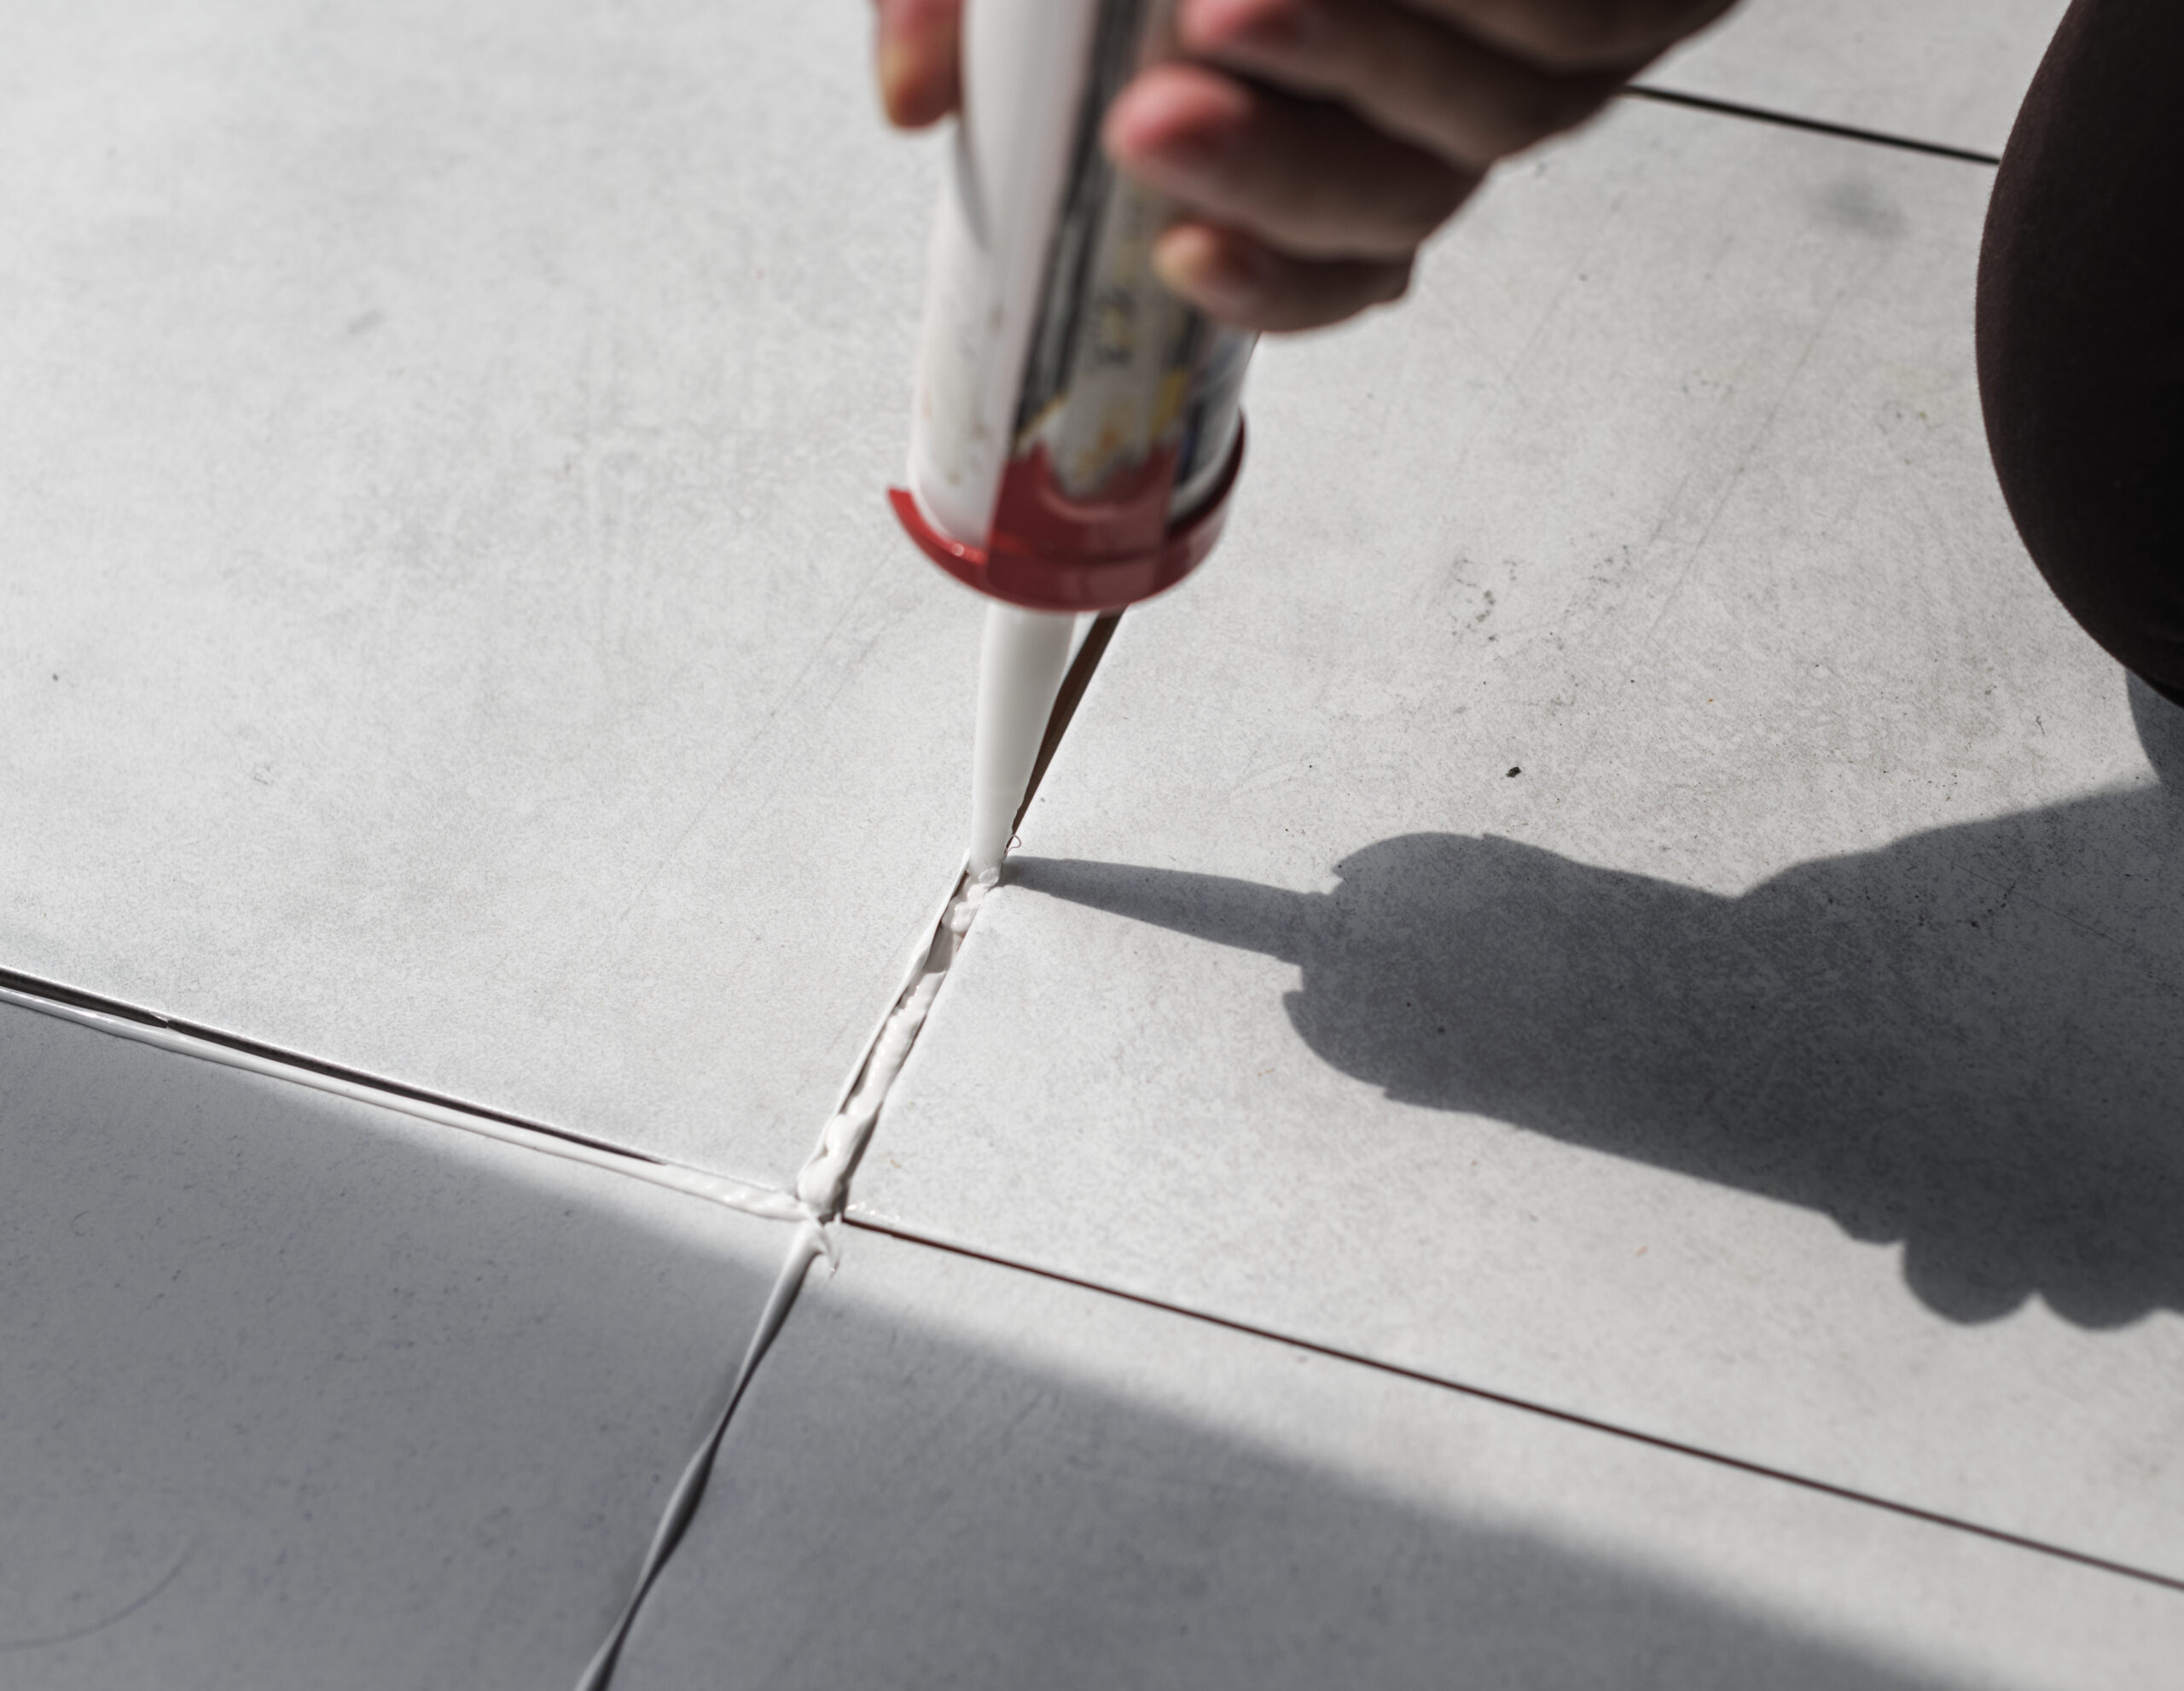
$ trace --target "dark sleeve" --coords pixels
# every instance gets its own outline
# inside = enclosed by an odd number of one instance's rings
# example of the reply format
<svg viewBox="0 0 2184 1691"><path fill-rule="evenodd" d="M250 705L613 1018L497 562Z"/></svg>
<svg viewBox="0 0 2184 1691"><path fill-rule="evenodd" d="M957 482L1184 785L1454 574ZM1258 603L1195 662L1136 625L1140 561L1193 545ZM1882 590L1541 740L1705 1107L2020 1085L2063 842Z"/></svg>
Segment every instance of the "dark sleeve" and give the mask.
<svg viewBox="0 0 2184 1691"><path fill-rule="evenodd" d="M2106 651L2169 697L2184 704L2184 0L2075 0L2047 54L2013 126L1990 202L1978 275L1978 361L1985 426L2001 488L2028 550L2061 601Z"/></svg>

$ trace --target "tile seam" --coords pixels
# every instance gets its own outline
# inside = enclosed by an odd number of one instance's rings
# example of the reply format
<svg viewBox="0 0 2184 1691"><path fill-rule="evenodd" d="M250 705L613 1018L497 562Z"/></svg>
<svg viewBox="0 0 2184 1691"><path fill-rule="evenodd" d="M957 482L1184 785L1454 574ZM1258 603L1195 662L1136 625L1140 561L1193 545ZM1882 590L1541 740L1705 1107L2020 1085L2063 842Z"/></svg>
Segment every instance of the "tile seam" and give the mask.
<svg viewBox="0 0 2184 1691"><path fill-rule="evenodd" d="M917 929L895 991L852 1065L815 1147L797 1175L793 1194L781 1194L800 1225L720 1410L706 1430L672 1491L633 1587L612 1628L578 1682L577 1691L608 1691L622 1651L651 1590L694 1518L736 1406L787 1320L812 1263L823 1256L831 1269L839 1261L838 1240L851 1181L896 1081L937 1000L991 881L973 881L960 863L937 912ZM1120 613L1101 615L1072 660L1056 697L1016 821L1019 824L1112 635Z"/></svg>
<svg viewBox="0 0 2184 1691"><path fill-rule="evenodd" d="M816 1146L797 1176L793 1190L812 1219L830 1224L839 1219L849 1201L849 1187L894 1087L969 932L979 905L995 880L973 881L960 865L938 912L918 929L894 995L851 1068ZM1117 628L1122 612L1101 613L1073 656L1056 694L1014 825L1019 828Z"/></svg>
<svg viewBox="0 0 2184 1691"><path fill-rule="evenodd" d="M807 1212L790 1193L627 1150L566 1131L311 1060L253 1042L51 985L12 971L0 971L0 1002L195 1060L273 1078L670 1189L764 1219L802 1222Z"/></svg>
<svg viewBox="0 0 2184 1691"><path fill-rule="evenodd" d="M1874 1508L2184 1595L2184 1579L2031 1537L1639 1430L1262 1326L985 1250L868 1214L846 1214L844 1226L1068 1286L1461 1395L1837 1499Z"/></svg>
<svg viewBox="0 0 2184 1691"><path fill-rule="evenodd" d="M799 1226L723 1403L676 1482L630 1589L616 1619L577 1682L576 1691L606 1691L642 1606L699 1509L731 1418L787 1318L811 1264L821 1256L831 1257L831 1247L816 1220L806 1220Z"/></svg>
<svg viewBox="0 0 2184 1691"><path fill-rule="evenodd" d="M847 1200L848 1187L897 1079L913 1049L990 884L972 880L960 865L936 918L920 929L896 994L864 1047L815 1147L795 1177L794 1196L811 1219L829 1225L837 1221Z"/></svg>
<svg viewBox="0 0 2184 1691"><path fill-rule="evenodd" d="M2000 164L1999 155L1937 142L1931 142L1662 87L1656 84L1633 83L1619 90L1620 96L1673 106L1881 147L1992 167Z"/></svg>
<svg viewBox="0 0 2184 1691"><path fill-rule="evenodd" d="M735 1409L787 1320L812 1262L823 1256L831 1268L838 1260L837 1235L848 1186L885 1099L936 997L986 886L971 882L960 865L938 915L918 930L901 984L856 1061L816 1145L799 1172L794 1194L781 1194L800 1224L718 1412L707 1426L671 1493L630 1589L611 1628L576 1682L576 1691L608 1691L622 1652L651 1591L694 1519Z"/></svg>

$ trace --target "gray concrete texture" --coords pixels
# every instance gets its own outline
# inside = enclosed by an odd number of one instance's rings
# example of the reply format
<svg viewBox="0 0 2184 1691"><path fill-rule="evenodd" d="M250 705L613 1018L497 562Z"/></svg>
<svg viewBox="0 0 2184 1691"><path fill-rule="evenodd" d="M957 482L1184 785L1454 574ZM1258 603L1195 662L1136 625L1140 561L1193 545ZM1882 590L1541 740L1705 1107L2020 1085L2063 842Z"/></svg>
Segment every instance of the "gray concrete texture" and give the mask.
<svg viewBox="0 0 2184 1691"><path fill-rule="evenodd" d="M2020 99L2069 0L1743 0L1721 22L1645 73L1647 84L1906 139L2000 155Z"/></svg>
<svg viewBox="0 0 2184 1691"><path fill-rule="evenodd" d="M990 1252L2104 1556L2184 1577L2183 1239L2184 924L2176 895L2184 758L2176 712L2140 698L2045 593L1991 484L1972 370L1971 288L1987 169L1661 107L1639 107L1507 175L1437 252L1404 311L1263 355L1251 398L1254 450L1226 548L1198 581L1125 619L1029 817L1014 881L991 899L885 1115L856 1194L860 1212Z"/></svg>
<svg viewBox="0 0 2184 1691"><path fill-rule="evenodd" d="M2158 1683L2184 1644L2184 1599L2158 1585L1454 1390L1448 1380L2179 1575L2178 994L2184 947L2173 898L2184 735L2085 644L2031 576L1989 484L1969 371L1969 279L1988 172L1722 118L1630 105L1503 177L1432 253L1403 311L1262 354L1236 521L1201 580L1126 619L857 1180L865 1217L1324 1346L1320 1352L861 1231L806 1293L735 1422L693 1533L642 1616L619 1683L1328 1683L2054 1687ZM78 3L31 0L0 72L0 966L659 1155L778 1184L799 1165L960 851L976 604L915 559L880 503L902 456L935 149L884 135L867 90L863 5ZM773 1280L786 1230L414 1119L0 1008L0 1685L563 1685L601 1637ZM1664 87L1992 152L2059 5L1757 1L1650 75Z"/></svg>
<svg viewBox="0 0 2184 1691"><path fill-rule="evenodd" d="M780 1228L608 1173L0 1005L0 1682L44 1691L255 1687L509 1687L572 1685L625 1597L655 1520L766 1299L784 1241Z"/></svg>
<svg viewBox="0 0 2184 1691"><path fill-rule="evenodd" d="M869 96L861 7L551 3L146 7L112 1L18 9L0 79L0 555L1 965L580 1132L778 1185L793 1177L961 843L963 770L979 609L903 543L883 501L903 453L931 183L929 150L886 135Z"/></svg>
<svg viewBox="0 0 2184 1691"><path fill-rule="evenodd" d="M1103 1688L1525 1687L1804 1691L2006 1691L2160 1683L2173 1664L2178 1595L2015 1548L1013 1270L860 1232L835 1279L815 1282L731 1425L711 1495L632 1637L617 1691L672 1691L712 1684Z"/></svg>

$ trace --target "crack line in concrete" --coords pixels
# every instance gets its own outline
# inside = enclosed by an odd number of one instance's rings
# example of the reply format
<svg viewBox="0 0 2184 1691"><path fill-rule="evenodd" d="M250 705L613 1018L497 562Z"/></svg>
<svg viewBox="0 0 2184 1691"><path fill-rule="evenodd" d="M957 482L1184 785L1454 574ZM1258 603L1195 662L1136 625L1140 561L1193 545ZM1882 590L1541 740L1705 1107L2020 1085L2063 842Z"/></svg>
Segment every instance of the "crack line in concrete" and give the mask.
<svg viewBox="0 0 2184 1691"><path fill-rule="evenodd" d="M973 882L960 867L937 914L918 929L900 985L863 1049L813 1152L798 1174L793 1198L782 1194L801 1224L718 1414L677 1483L632 1589L617 1620L578 1682L576 1691L608 1691L618 1660L645 1601L697 1513L730 1421L759 1365L785 1324L812 1262L823 1255L831 1267L838 1261L837 1241L851 1182L880 1115L992 881ZM1112 637L1121 612L1101 613L1087 634L1060 686L1016 821L1019 825Z"/></svg>
<svg viewBox="0 0 2184 1691"><path fill-rule="evenodd" d="M577 1691L602 1691L610 1682L621 1651L646 1597L681 1542L704 1496L716 1457L733 1414L791 1310L810 1263L830 1250L817 1222L807 1221L799 1227L718 1412L676 1483L630 1592L617 1619L578 1682Z"/></svg>
<svg viewBox="0 0 2184 1691"><path fill-rule="evenodd" d="M802 1222L809 1214L793 1194L621 1148L608 1143L370 1076L28 978L13 971L0 971L0 1002L188 1057L296 1084L651 1183L764 1218Z"/></svg>
<svg viewBox="0 0 2184 1691"><path fill-rule="evenodd" d="M863 1048L815 1150L797 1177L795 1193L813 1219L832 1224L848 1200L848 1186L895 1084L991 883L971 882L960 869L937 915L921 927L895 997ZM1014 824L1019 827L1123 614L1118 611L1101 614L1088 630L1060 685Z"/></svg>
<svg viewBox="0 0 2184 1691"><path fill-rule="evenodd" d="M868 1212L844 1217L846 1227L1072 1287L1442 1390L1789 1485L2175 1591L2184 1592L2184 1578L1955 1516L1652 1433L1282 1331L1138 1292L1053 1267L977 1248Z"/></svg>
<svg viewBox="0 0 2184 1691"><path fill-rule="evenodd" d="M1940 142L1920 140L1648 84L1630 84L1620 90L1622 96L1678 106L1827 136L1989 166L1999 166L2000 156Z"/></svg>

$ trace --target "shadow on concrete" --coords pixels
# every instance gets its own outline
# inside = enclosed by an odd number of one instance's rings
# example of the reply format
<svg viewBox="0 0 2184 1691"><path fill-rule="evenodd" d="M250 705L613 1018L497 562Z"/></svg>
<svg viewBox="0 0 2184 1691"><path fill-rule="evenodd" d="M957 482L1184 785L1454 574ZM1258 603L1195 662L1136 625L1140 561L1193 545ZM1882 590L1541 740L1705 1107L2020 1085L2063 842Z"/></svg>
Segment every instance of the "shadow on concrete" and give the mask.
<svg viewBox="0 0 2184 1691"><path fill-rule="evenodd" d="M775 1246L765 1223L717 1221L711 1207L609 1174L0 1005L0 1687L98 1691L120 1687L520 1690L571 1685L619 1611L672 1484L770 1290Z"/></svg>
<svg viewBox="0 0 2184 1691"><path fill-rule="evenodd" d="M2099 1328L2184 1305L2184 714L2133 682L2133 708L2158 783L1912 836L1872 852L1804 863L1735 898L1583 863L1504 839L1432 834L1386 839L1345 858L1335 892L1304 896L1220 877L1071 861L1019 859L1012 877L1025 888L1299 964L1303 983L1285 1002L1296 1031L1327 1061L1407 1102L1475 1113L1826 1212L1858 1240L1903 1242L1907 1281L1926 1305L1960 1322L1995 1318L2036 1293L2069 1321Z"/></svg>
<svg viewBox="0 0 2184 1691"><path fill-rule="evenodd" d="M1306 1390L1299 1359L1257 1338L1207 1333L1179 1316L1129 1310L1121 1337L1147 1363L1114 1365L1118 1312L1095 1293L1033 1286L1031 1303L984 1268L924 1285L915 1308L996 1299L1052 1331L1089 1329L1061 1371L813 1283L729 1427L701 1509L636 1621L614 1691L677 1691L691 1687L944 1686L967 1691L1175 1686L1211 1691L1325 1691L1325 1688L1600 1688L1600 1691L1909 1691L1937 1680L1695 1588L1644 1556L1576 1549L1452 1500L1423 1476L1507 1456L1492 1438L1451 1438L1438 1459L1417 1451L1406 1497L1239 1431L1269 1396ZM1345 1444L1363 1451L1403 1436L1315 1378L1319 1414L1357 1418ZM905 1251L863 1234L852 1240L842 1281ZM1153 1403L1104 1384L1111 1372L1164 1380ZM1407 1382L1397 1389L1461 1401L1438 1387Z"/></svg>

